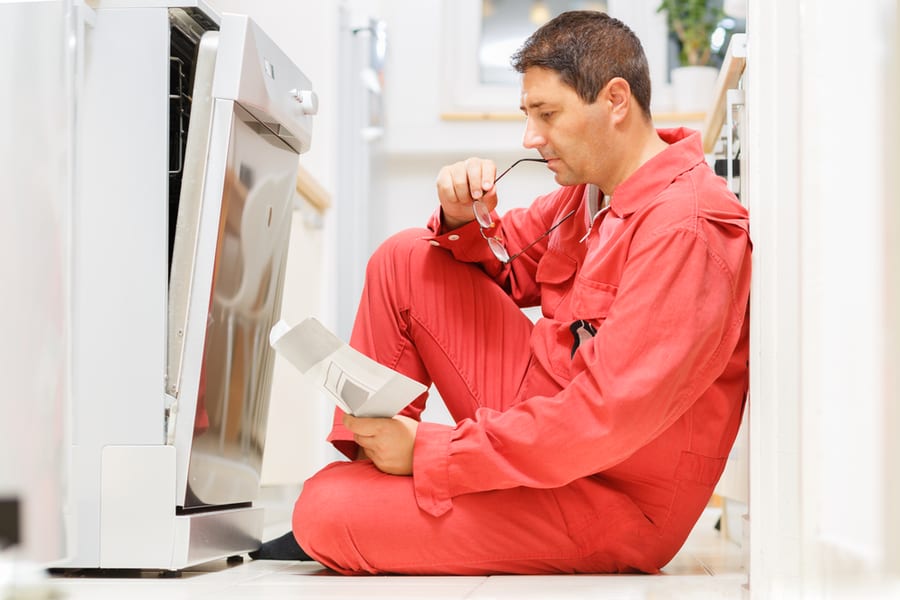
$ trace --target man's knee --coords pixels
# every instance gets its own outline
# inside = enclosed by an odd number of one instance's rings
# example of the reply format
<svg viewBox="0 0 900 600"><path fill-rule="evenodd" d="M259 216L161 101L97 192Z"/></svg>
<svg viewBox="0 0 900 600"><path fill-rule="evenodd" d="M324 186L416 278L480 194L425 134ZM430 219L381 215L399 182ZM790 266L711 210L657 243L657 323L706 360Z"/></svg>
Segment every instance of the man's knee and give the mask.
<svg viewBox="0 0 900 600"><path fill-rule="evenodd" d="M394 264L407 262L415 255L427 250L432 246L424 239L431 234L427 229L410 228L396 233L387 238L378 246L369 259L369 268L383 264Z"/></svg>
<svg viewBox="0 0 900 600"><path fill-rule="evenodd" d="M349 507L344 506L348 498L352 498L353 494L348 492L347 481L340 476L340 462L327 467L306 481L300 495L295 504L292 520L292 528L301 547L308 552L322 552L322 541L333 540L338 526Z"/></svg>
<svg viewBox="0 0 900 600"><path fill-rule="evenodd" d="M425 229L412 228L401 231L387 238L372 254L367 265L366 280L371 284L386 284L394 288L401 282L414 283L420 285L430 280L422 275L436 272L449 273L473 268L471 264L458 261L446 250L434 247L428 240L432 233Z"/></svg>
<svg viewBox="0 0 900 600"><path fill-rule="evenodd" d="M294 508L292 523L293 532L301 548L317 560L329 567L342 573L375 572L360 551L358 538L366 538L364 523L377 518L377 502L373 507L366 493L374 491L369 486L376 480L390 477L379 472L369 461L335 462L307 480Z"/></svg>

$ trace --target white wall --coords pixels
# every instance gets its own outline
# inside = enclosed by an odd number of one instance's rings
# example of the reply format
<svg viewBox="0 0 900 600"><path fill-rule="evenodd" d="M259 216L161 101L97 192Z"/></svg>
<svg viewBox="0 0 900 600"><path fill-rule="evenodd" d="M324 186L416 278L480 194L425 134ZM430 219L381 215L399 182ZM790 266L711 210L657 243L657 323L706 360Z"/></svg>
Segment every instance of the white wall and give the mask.
<svg viewBox="0 0 900 600"><path fill-rule="evenodd" d="M0 499L18 499L20 539L15 552L0 553L0 596L8 596L26 571L2 564L17 558L43 562L60 559L65 553L62 516L65 451L69 441L66 416L70 398L71 316L68 305L71 270L70 230L72 218L73 180L73 142L75 101L73 49L64 42L74 29L67 19L71 3L58 1L0 6L0 116L4 133L0 141L0 177L5 185L0 201L4 215L0 222L0 280L3 286L0 353L0 408L4 416L0 423Z"/></svg>
<svg viewBox="0 0 900 600"><path fill-rule="evenodd" d="M386 134L374 149L380 154L374 170L373 218L370 239L373 246L392 233L406 227L422 226L435 207L434 180L441 166L475 155L493 159L501 169L520 157L537 155L521 146L525 120L444 120L441 115L446 111L446 90L457 82L451 81L445 53L465 54L469 37L447 24L444 0L419 0L413 4L402 0L376 0L375 9L387 23L389 44L386 71ZM611 1L618 15L640 34L656 75L665 63L662 28L665 19L654 11L658 3L654 0ZM554 188L553 180L539 168L523 164L502 184L500 209L526 205L538 195ZM453 11L471 11L472 0L458 0L449 4ZM500 110L510 113L518 113L518 92L510 95L511 104ZM661 98L666 90L657 89Z"/></svg>
<svg viewBox="0 0 900 600"><path fill-rule="evenodd" d="M370 239L373 245L400 229L423 225L436 206L434 181L441 166L475 155L492 158L502 165L523 156L534 155L520 147L524 121L445 121L440 118L443 110L442 93L445 84L442 55L444 36L451 35L442 24L443 4L442 0L422 0L416 3L415 15L411 14L408 3L391 0L381 0L379 14L388 24L388 54L385 79L386 129L385 138L374 148L379 155L373 174L374 194L372 201L376 208L370 212L381 217L371 225ZM522 172L510 173L510 183L527 181L539 171L521 165ZM524 198L503 198L501 206L524 205L535 196L525 189ZM513 105L507 109L514 113L519 106Z"/></svg>
<svg viewBox="0 0 900 600"><path fill-rule="evenodd" d="M751 227L755 240L751 374L750 590L754 598L880 597L897 591L897 450L896 437L898 302L896 260L898 219L896 178L898 6L896 0L871 0L850 6L835 1L811 0L792 3L759 0L750 4L747 106L750 134L747 144Z"/></svg>

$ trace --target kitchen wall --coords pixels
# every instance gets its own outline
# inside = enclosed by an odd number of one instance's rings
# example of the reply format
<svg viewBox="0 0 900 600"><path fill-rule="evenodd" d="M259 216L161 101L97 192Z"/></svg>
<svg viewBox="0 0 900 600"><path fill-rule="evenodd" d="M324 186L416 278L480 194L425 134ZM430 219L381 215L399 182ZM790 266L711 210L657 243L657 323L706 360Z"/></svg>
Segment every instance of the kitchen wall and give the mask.
<svg viewBox="0 0 900 600"><path fill-rule="evenodd" d="M454 88L464 84L456 81L455 61L470 56L466 46L472 41L467 33L476 23L467 24L460 15L477 18L481 8L473 13L471 0L447 4L442 0L423 0L413 3L396 0L381 0L372 5L388 25L389 45L385 79L386 133L376 146L378 161L374 170L374 213L380 216L372 222L370 241L373 246L395 231L406 227L421 226L436 206L434 180L441 166L472 156L491 158L502 168L520 157L537 155L521 146L525 120L515 117L518 112L518 88L512 88L507 105L497 105L502 119L449 120L441 116L454 111L448 100ZM610 6L641 34L651 62L659 70L664 64L662 17L654 12L658 3L653 0L632 0L624 2L611 2ZM500 209L526 205L538 195L555 187L546 170L521 165L500 188ZM659 98L665 98L665 90L659 89Z"/></svg>

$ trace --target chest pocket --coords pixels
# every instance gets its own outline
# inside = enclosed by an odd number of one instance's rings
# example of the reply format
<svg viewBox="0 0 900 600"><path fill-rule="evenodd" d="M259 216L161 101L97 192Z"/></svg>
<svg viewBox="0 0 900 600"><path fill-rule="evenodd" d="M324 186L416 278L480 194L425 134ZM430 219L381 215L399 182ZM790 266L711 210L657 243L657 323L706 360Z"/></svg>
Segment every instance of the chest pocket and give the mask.
<svg viewBox="0 0 900 600"><path fill-rule="evenodd" d="M571 306L573 318L585 320L591 323L595 326L599 326L607 317L615 300L618 290L617 286L605 283L593 281L579 277L574 286Z"/></svg>
<svg viewBox="0 0 900 600"><path fill-rule="evenodd" d="M539 263L534 277L541 287L542 310L544 315L554 315L557 309L567 293L571 289L577 268L577 263L575 259L551 249L547 252Z"/></svg>

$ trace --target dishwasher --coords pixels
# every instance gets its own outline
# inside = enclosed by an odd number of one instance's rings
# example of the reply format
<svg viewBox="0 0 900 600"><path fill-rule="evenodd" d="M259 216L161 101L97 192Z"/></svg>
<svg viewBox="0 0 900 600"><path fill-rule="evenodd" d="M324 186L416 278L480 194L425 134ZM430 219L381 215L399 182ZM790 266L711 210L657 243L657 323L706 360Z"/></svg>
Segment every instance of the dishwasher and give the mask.
<svg viewBox="0 0 900 600"><path fill-rule="evenodd" d="M55 569L156 569L172 571L256 549L262 537L263 509L257 505L274 359L267 334L279 317L299 155L309 149L317 98L308 78L248 16L216 12L203 2L141 4L102 0L92 4L80 40L81 77L77 89L75 192L72 228L71 337L72 343L70 452L65 510L67 554Z"/></svg>

